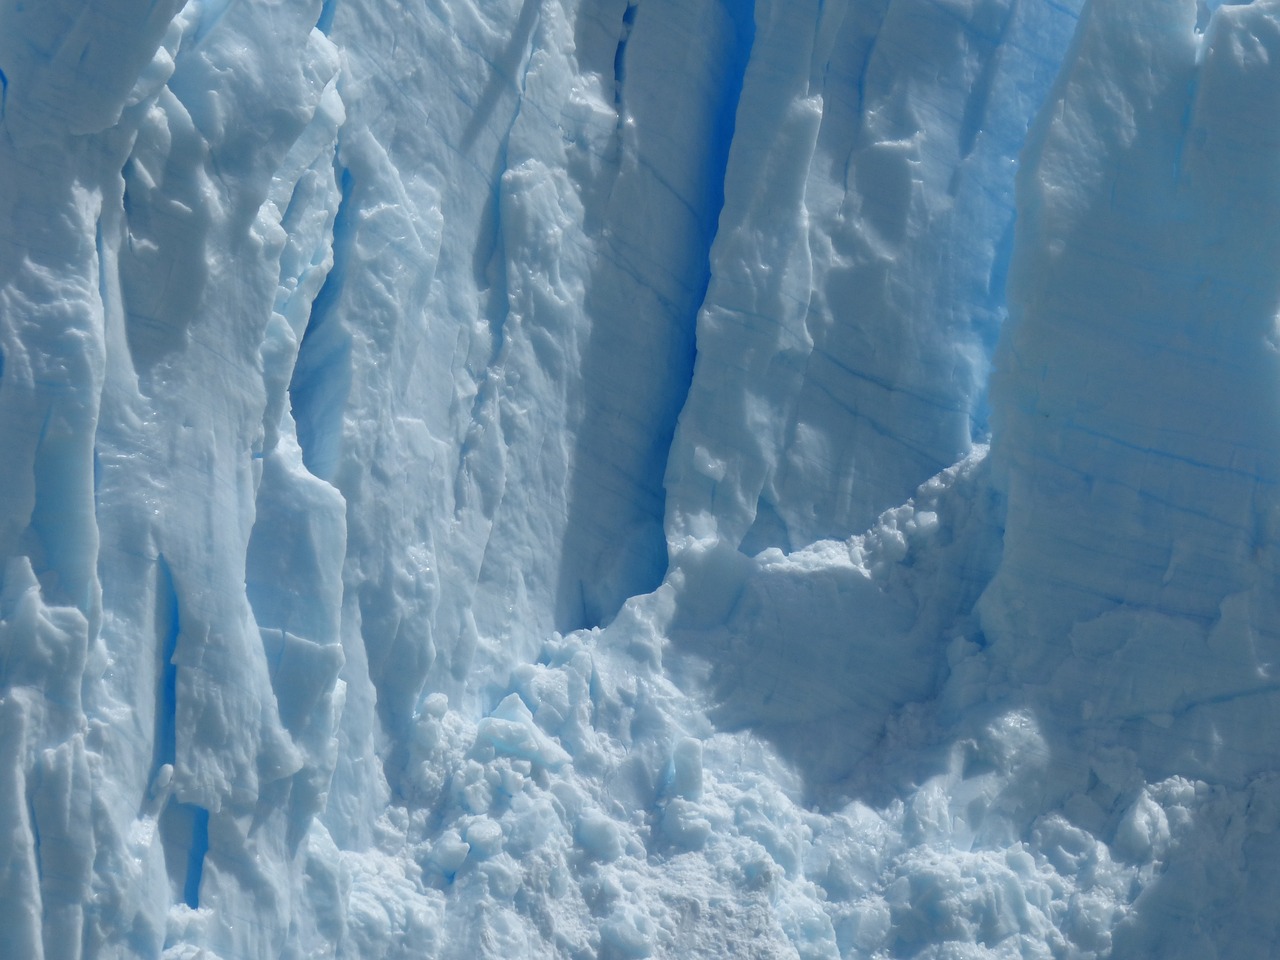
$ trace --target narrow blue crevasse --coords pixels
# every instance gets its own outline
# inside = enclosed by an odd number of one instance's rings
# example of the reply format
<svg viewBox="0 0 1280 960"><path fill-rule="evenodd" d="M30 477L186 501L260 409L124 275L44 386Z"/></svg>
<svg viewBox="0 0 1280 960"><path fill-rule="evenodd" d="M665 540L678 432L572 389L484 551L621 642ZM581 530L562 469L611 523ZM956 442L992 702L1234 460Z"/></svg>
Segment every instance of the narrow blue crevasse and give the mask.
<svg viewBox="0 0 1280 960"><path fill-rule="evenodd" d="M697 352L696 337L697 317L706 298L712 275L711 257L725 200L725 179L747 67L755 39L754 4L745 0L721 0L732 26L731 46L720 88L723 92L709 134L710 148L706 155L704 179L710 188L701 209L700 233L705 238L701 255L701 271L691 299L694 308L681 322L684 344L674 362L678 390L660 426L661 449L669 454L679 415L685 404L692 384ZM652 466L656 473L655 489L662 490L668 459L665 454ZM636 6L630 5L624 17L627 31L634 25ZM652 585L656 587L665 573L665 562ZM657 512L660 522L665 510L665 494Z"/></svg>
<svg viewBox="0 0 1280 960"><path fill-rule="evenodd" d="M623 16L623 25L616 49L613 63L614 79L614 104L619 116L619 123L623 122L623 89L626 74L625 61L626 49L635 20L638 7L637 3L628 3Z"/></svg>
<svg viewBox="0 0 1280 960"><path fill-rule="evenodd" d="M982 189L984 197L975 204L975 193L969 193L966 210L980 210L981 221L967 220L955 242L964 243L977 231L995 240L992 258L983 288L972 290L975 308L971 327L985 358L981 384L970 405L970 438L975 443L989 443L991 406L989 398L991 365L1007 314L1007 285L1016 232L1015 167L1022 165L1028 130L1046 100L1061 62L1054 60L1051 71L1043 55L1030 60L1022 46L1030 22L1014 2L1003 15L995 33L977 35L979 39L996 38L968 100L959 133L961 153L970 175L977 175L983 164L996 173ZM1049 0L1040 0L1051 13L1034 26L1042 39L1053 38L1051 46L1062 56L1069 46L1080 16L1068 6ZM996 88L1009 82L998 75L1015 78L1022 95L1033 108L1011 113L1010 104L999 102Z"/></svg>
<svg viewBox="0 0 1280 960"><path fill-rule="evenodd" d="M696 361L696 323L711 280L711 255L725 198L725 178L747 66L756 36L752 7L746 0L721 0L725 14L724 47L700 157L700 193L686 198L692 217L689 258L699 265L676 302L667 302L642 359L661 371L661 383L645 385L638 397L617 396L618 359L610 354L617 342L610 334L607 315L593 316L593 331L583 358L585 415L577 431L574 475L569 497L564 550L556 582L554 621L560 631L606 625L629 596L646 593L661 583L669 563L665 534L665 475L679 415L687 400ZM620 25L614 63L614 84L637 84L645 80L626 64L634 29L645 20L639 4L628 4ZM630 235L616 235L602 245L618 271L627 273ZM600 495L611 496L619 479L632 493L631 502L606 518L601 515ZM587 311L609 309L608 304L588 292ZM619 103L627 92L616 87ZM643 152L636 159L645 165Z"/></svg>
<svg viewBox="0 0 1280 960"><path fill-rule="evenodd" d="M154 629L157 640L156 684L153 758L151 776L153 781L162 765L176 763L177 666L173 661L180 629L180 621L178 599L170 567L165 557L160 554L156 562Z"/></svg>
<svg viewBox="0 0 1280 960"><path fill-rule="evenodd" d="M696 353L696 319L709 287L712 273L711 254L718 232L719 220L725 201L725 179L747 69L755 39L754 4L745 0L723 0L723 5L732 25L732 45L722 85L723 94L710 133L711 148L707 157L707 183L711 186L706 201L703 228L706 239L702 273L696 297L698 308L689 319L689 385L692 379L692 361Z"/></svg>
<svg viewBox="0 0 1280 960"><path fill-rule="evenodd" d="M30 798L38 791L39 772L38 768L31 773L32 782L28 784L27 814L31 833L31 839L37 873L37 881L43 889L44 879L44 863L41 854L41 834L34 804Z"/></svg>
<svg viewBox="0 0 1280 960"><path fill-rule="evenodd" d="M315 27L323 34L329 36L331 32L333 22L338 4L338 0L324 0L319 18Z"/></svg>
<svg viewBox="0 0 1280 960"><path fill-rule="evenodd" d="M341 198L333 226L333 265L314 301L289 387L291 411L295 421L304 464L313 475L326 480L332 479L341 455L343 415L351 386L351 335L335 314L335 307L341 298L355 233L351 198L356 185L349 170L343 168L337 174L341 190Z"/></svg>
<svg viewBox="0 0 1280 960"><path fill-rule="evenodd" d="M181 902L194 909L198 908L205 860L209 847L209 811L202 807L170 799L159 818L158 825L173 902Z"/></svg>
<svg viewBox="0 0 1280 960"><path fill-rule="evenodd" d="M722 0L732 25L732 48L722 86L723 94L711 132L711 147L707 159L707 182L710 186L703 226L705 241L703 267L694 299L696 306L686 321L686 346L680 370L680 392L663 427L664 448L669 453L679 415L685 405L692 383L697 354L696 333L697 317L706 298L712 275L711 258L725 201L725 180L747 68L755 40L754 4L745 0ZM658 487L666 491L663 484L668 460L665 456L659 466ZM665 513L665 493L658 517Z"/></svg>
<svg viewBox="0 0 1280 960"><path fill-rule="evenodd" d="M186 878L183 891L183 901L193 909L199 908L199 894L205 859L209 845L208 835L209 811L199 807L192 807L192 827Z"/></svg>

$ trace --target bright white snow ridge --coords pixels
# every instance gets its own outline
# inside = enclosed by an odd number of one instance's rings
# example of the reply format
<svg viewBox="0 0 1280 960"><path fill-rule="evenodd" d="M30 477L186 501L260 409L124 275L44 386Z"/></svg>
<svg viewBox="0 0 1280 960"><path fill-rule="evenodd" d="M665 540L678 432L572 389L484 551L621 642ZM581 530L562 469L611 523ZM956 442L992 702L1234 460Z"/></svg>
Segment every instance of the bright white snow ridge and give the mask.
<svg viewBox="0 0 1280 960"><path fill-rule="evenodd" d="M0 0L0 958L7 960L829 958L1274 958L1280 940L1280 0Z"/></svg>

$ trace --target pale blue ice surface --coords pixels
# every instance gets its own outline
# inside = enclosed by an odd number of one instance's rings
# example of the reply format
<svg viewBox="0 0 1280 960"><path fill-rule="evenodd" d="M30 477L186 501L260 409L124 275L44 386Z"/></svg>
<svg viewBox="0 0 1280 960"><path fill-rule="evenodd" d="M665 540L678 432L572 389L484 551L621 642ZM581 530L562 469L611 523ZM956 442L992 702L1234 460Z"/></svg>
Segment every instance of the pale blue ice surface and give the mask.
<svg viewBox="0 0 1280 960"><path fill-rule="evenodd" d="M1271 957L1280 946L1279 682L1280 339L1275 332L1280 209L1280 3L1185 0L438 0L391 6L371 0L0 1L0 956L22 958L476 958L480 957L1133 958Z"/></svg>

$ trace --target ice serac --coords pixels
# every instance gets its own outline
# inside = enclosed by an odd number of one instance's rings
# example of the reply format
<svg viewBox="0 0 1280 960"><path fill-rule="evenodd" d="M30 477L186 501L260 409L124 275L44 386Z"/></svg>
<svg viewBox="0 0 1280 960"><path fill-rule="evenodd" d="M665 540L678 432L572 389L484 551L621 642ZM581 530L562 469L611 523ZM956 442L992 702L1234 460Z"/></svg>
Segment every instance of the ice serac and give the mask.
<svg viewBox="0 0 1280 960"><path fill-rule="evenodd" d="M1012 175L1030 118L1045 95L1075 24L1074 4L878 0L874 2L760 3L756 11L756 44L745 80L708 295L698 324L698 365L668 475L668 511L673 535L720 536L751 554L771 545L791 550L823 537L841 538L864 532L881 512L904 502L921 482L964 457L986 428L984 388L988 355L1003 315L1003 284L1013 223Z"/></svg>
<svg viewBox="0 0 1280 960"><path fill-rule="evenodd" d="M712 279L699 321L698 362L668 467L668 530L679 597L675 629L678 645L716 663L717 721L766 735L805 770L813 795L830 800L879 778L867 761L904 705L932 698L947 672L946 640L974 635L967 614L990 576L999 548L975 435L984 429L984 371L1003 313L1003 282L1013 224L1015 160L1076 25L1072 9L1050 4L937 4L898 0L890 4L762 5L726 179L726 202L712 255ZM727 555L735 550L758 558L748 564Z"/></svg>
<svg viewBox="0 0 1280 960"><path fill-rule="evenodd" d="M1222 6L1199 28L1191 4L1097 2L1091 6L1054 94L1043 110L1019 175L1019 222L1009 288L1010 315L992 383L992 473L1006 504L1002 563L978 610L992 664L992 695L1032 703L1061 771L1079 770L1081 793L1104 810L1145 778L1144 807L1116 828L1112 848L1122 853L1164 847L1165 872L1115 930L1117 955L1266 955L1279 935L1274 917L1250 891L1274 890L1277 878L1263 858L1274 846L1274 824L1255 798L1275 790L1277 697L1277 483L1280 467L1277 235L1280 9L1273 3ZM1258 809L1229 832L1220 810ZM1169 801L1192 818L1178 829ZM1214 865L1235 857L1239 871Z"/></svg>
<svg viewBox="0 0 1280 960"><path fill-rule="evenodd" d="M333 654L309 652L337 641L336 620L326 632L323 604L291 619L282 601L263 605L264 622L283 631L292 673L321 675L316 718L294 696L276 700L265 646L246 592L246 568L264 560L251 546L260 481L264 524L279 520L269 507L314 488L289 444L277 445L284 387L279 374L291 295L315 296L314 269L328 255L332 133L342 109L327 94L338 64L333 47L311 29L320 6L101 3L88 5L5 5L0 69L4 70L4 373L6 598L5 698L17 798L5 815L24 820L39 883L5 891L12 951L21 956L157 956L188 922L210 949L231 956L281 953L289 926L308 915L288 909L290 879L282 864L297 853L297 836L244 832L253 818L306 826L331 768L323 715L337 675ZM309 560L333 593L342 547L340 497L312 493L304 521L282 522L270 538L297 576ZM203 920L215 905L223 920Z"/></svg>
<svg viewBox="0 0 1280 960"><path fill-rule="evenodd" d="M476 702L487 700L513 660L530 657L547 634L609 621L627 596L656 587L666 569L662 481L670 439L691 372L694 320L704 289L735 100L735 80L745 64L744 27L720 3L691 7L654 1L643 5L499 4L415 9L394 23L374 4L339 3L327 28L348 59L342 87L350 112L337 152L345 196L336 224L335 266L308 327L290 394L305 461L346 496L349 512L344 631L367 659L381 721L397 728L409 721L424 686Z"/></svg>
<svg viewBox="0 0 1280 960"><path fill-rule="evenodd" d="M4 561L0 609L0 699L3 709L3 878L0 952L17 956L74 956L100 923L91 893L105 820L88 743L86 690L101 673L102 594L96 570L99 541L94 499L94 440L106 363L99 221L117 191L114 180L129 150L128 121L121 121L141 66L153 58L176 4L101 4L88 10L7 4L0 13L0 273L0 440L7 452L0 470L0 551Z"/></svg>
<svg viewBox="0 0 1280 960"><path fill-rule="evenodd" d="M1010 283L1010 319L993 383L993 472L1007 500L1003 563L982 603L982 625L1007 676L1031 687L1081 749L1121 741L1134 750L1149 777L1178 772L1239 782L1277 764L1276 742L1252 734L1280 709L1274 667L1280 648L1277 568L1280 360L1276 330L1280 238L1273 226L1280 198L1276 6L1222 6L1200 35L1190 4L1096 3L1039 125L1020 172L1019 228Z"/></svg>

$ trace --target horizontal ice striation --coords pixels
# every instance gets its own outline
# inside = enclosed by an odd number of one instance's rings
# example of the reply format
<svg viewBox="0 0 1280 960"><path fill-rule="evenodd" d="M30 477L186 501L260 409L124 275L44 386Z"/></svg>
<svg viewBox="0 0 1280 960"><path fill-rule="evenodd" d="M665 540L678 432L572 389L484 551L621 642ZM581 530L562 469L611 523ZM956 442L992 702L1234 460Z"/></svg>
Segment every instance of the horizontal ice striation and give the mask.
<svg viewBox="0 0 1280 960"><path fill-rule="evenodd" d="M1276 765L1275 743L1251 732L1278 708L1271 666L1277 655L1277 483L1280 479L1280 425L1275 416L1280 370L1275 321L1280 291L1274 276L1280 241L1273 224L1280 196L1276 174L1279 31L1272 4L1221 7L1199 35L1192 10L1157 4L1098 4L1045 112L1022 170L1019 233L1011 282L1012 318L994 382L993 475L1008 501L1003 564L983 604L983 623L999 663L1021 682L1044 686L1043 705L1088 742L1122 733L1148 774L1210 771L1233 782ZM1118 685L1100 681L1122 663L1128 679Z"/></svg>

